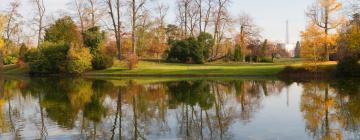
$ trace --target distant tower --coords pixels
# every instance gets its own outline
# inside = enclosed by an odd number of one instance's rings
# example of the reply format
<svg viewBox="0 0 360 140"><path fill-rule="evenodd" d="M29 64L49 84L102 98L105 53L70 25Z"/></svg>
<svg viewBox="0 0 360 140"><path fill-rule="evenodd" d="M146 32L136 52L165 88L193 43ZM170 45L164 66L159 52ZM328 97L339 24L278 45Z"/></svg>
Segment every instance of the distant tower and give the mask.
<svg viewBox="0 0 360 140"><path fill-rule="evenodd" d="M290 43L289 34L289 22L290 21L286 20L286 42L284 43L289 44Z"/></svg>

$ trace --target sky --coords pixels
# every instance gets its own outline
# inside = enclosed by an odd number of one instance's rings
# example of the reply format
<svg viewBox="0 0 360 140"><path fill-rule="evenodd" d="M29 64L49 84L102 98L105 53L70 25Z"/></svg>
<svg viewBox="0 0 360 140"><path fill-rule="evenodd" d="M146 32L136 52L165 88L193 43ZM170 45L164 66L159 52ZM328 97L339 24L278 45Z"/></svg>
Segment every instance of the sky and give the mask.
<svg viewBox="0 0 360 140"><path fill-rule="evenodd" d="M255 22L262 30L262 37L271 40L285 42L286 34L286 21L289 20L289 26L290 42L294 43L300 39L299 35L301 31L305 29L307 18L306 20L305 12L308 6L312 4L316 0L232 0L230 7L230 14L235 17L237 17L242 13L246 13L253 17ZM69 9L68 3L73 0L44 0L46 7L48 11L47 16L58 15ZM22 3L21 12L24 17L32 17L34 10L30 4L30 0L20 0ZM172 23L175 19L175 4L176 0L150 0L153 1L160 1L164 2L169 3L170 7L169 13L167 16L167 20ZM0 0L0 11L4 11L8 5L11 0Z"/></svg>

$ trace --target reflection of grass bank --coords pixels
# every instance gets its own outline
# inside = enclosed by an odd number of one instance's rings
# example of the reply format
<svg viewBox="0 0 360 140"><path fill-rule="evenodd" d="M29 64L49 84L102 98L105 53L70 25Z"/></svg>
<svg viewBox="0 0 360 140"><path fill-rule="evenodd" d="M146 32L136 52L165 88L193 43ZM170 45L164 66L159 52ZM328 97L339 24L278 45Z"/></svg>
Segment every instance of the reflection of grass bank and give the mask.
<svg viewBox="0 0 360 140"><path fill-rule="evenodd" d="M2 73L6 75L28 75L29 69L30 68L26 65L19 67L21 66L15 65L7 65L3 67L3 69Z"/></svg>
<svg viewBox="0 0 360 140"><path fill-rule="evenodd" d="M103 80L108 81L112 83L116 86L125 86L129 84L128 82L130 81L134 82L138 84L150 84L166 82L189 81L194 81L205 80L214 81L218 80L223 81L245 80L278 80L278 78L274 77L243 77L239 78L229 77L119 77L99 76L87 76L84 78L95 80Z"/></svg>
<svg viewBox="0 0 360 140"><path fill-rule="evenodd" d="M295 78L299 79L318 78L330 78L335 76L336 74L336 62L323 62L325 63L320 63L316 65L314 64L308 64L298 65L288 66L286 67L279 73L280 77L285 78Z"/></svg>

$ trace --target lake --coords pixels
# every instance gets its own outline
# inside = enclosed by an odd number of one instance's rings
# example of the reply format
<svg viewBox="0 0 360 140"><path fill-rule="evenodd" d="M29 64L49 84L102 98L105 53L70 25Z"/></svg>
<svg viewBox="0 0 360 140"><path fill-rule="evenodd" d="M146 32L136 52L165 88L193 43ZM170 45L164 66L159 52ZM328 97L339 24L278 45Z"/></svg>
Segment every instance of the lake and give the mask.
<svg viewBox="0 0 360 140"><path fill-rule="evenodd" d="M45 78L7 77L0 79L0 139L134 139L167 140L183 139L190 140L229 140L290 140L347 139L351 140L360 139L360 84L359 80L300 81L296 82L275 79L207 78L116 78L111 79L91 78Z"/></svg>

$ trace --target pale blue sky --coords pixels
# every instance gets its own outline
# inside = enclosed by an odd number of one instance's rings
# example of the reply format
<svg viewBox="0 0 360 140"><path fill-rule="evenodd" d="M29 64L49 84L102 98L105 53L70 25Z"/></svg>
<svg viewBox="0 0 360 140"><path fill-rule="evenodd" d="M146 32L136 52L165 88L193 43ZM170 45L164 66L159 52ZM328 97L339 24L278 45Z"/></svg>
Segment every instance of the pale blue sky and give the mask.
<svg viewBox="0 0 360 140"><path fill-rule="evenodd" d="M255 21L262 29L262 33L263 37L273 40L280 41L285 41L285 26L286 20L289 20L290 40L292 43L296 42L299 38L299 32L305 28L306 22L305 11L310 4L316 0L232 0L231 6L231 14L236 18L240 13L245 12L249 14L253 17ZM48 10L48 16L50 16L49 11L52 14L56 14L60 12L65 11L69 7L65 4L72 0L45 0L45 3ZM31 17L33 10L30 6L29 0L21 0L23 4L22 10L22 14L26 17ZM3 11L11 0L0 0L0 10ZM175 11L176 10L170 9L170 13L167 18L169 20L173 20ZM175 4L172 4L177 0L157 0L161 1L169 2L172 8Z"/></svg>

